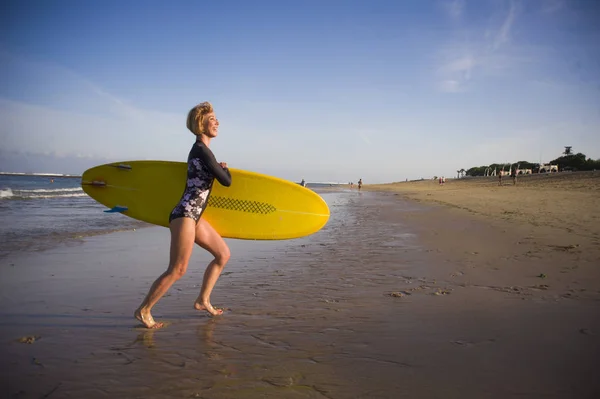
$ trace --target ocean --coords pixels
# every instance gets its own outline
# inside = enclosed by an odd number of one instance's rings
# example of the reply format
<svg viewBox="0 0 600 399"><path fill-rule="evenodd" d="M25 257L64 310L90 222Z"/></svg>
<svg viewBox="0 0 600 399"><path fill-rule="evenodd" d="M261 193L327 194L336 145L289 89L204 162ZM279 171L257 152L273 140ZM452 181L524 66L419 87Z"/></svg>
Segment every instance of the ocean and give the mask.
<svg viewBox="0 0 600 399"><path fill-rule="evenodd" d="M117 213L105 213L106 207L95 201L81 190L81 177L57 177L46 175L0 175L0 258L23 251L40 251L60 245L76 245L82 243L82 239L88 236L147 227L151 225ZM333 183L308 183L307 186L321 194L323 189L344 187ZM333 201L330 206L337 206L338 200L328 199Z"/></svg>
<svg viewBox="0 0 600 399"><path fill-rule="evenodd" d="M108 214L103 212L106 208L85 194L81 188L81 179L77 177L53 177L41 175L0 175L0 258L21 251L36 251L48 249L59 244L73 245L80 244L82 237L144 227L149 225L120 214Z"/></svg>

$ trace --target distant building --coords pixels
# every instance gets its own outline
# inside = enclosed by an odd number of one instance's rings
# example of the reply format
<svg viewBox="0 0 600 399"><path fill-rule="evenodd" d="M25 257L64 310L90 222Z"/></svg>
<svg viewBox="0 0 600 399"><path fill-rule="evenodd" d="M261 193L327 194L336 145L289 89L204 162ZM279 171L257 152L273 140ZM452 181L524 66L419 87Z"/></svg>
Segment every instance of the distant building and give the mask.
<svg viewBox="0 0 600 399"><path fill-rule="evenodd" d="M558 165L546 164L541 164L540 166L539 173L551 173L558 172Z"/></svg>

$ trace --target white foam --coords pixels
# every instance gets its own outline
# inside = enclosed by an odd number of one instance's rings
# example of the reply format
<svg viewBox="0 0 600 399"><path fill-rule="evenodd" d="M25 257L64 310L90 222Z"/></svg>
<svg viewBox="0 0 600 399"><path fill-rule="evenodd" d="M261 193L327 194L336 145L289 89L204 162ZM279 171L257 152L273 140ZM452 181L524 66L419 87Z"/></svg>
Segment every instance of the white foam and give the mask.
<svg viewBox="0 0 600 399"><path fill-rule="evenodd" d="M55 198L62 198L81 197L85 197L88 195L85 193L76 193L74 194L66 194L46 195L34 195L22 197L22 198L33 199Z"/></svg>
<svg viewBox="0 0 600 399"><path fill-rule="evenodd" d="M0 190L0 197L1 199L10 198L14 195L11 189L9 188L5 189Z"/></svg>
<svg viewBox="0 0 600 399"><path fill-rule="evenodd" d="M22 190L7 188L0 190L0 199L33 199L56 198L85 197L88 195L80 188L45 189Z"/></svg>
<svg viewBox="0 0 600 399"><path fill-rule="evenodd" d="M80 191L78 192L83 192L82 188L78 187L74 188L67 188L47 189L41 189L25 190L27 189L22 190L18 190L20 194L21 193L44 193L65 192L75 192Z"/></svg>
<svg viewBox="0 0 600 399"><path fill-rule="evenodd" d="M58 173L36 173L14 172L0 172L0 175L4 175L11 176L9 175L22 176L32 176L51 177L82 177L79 175L64 174Z"/></svg>

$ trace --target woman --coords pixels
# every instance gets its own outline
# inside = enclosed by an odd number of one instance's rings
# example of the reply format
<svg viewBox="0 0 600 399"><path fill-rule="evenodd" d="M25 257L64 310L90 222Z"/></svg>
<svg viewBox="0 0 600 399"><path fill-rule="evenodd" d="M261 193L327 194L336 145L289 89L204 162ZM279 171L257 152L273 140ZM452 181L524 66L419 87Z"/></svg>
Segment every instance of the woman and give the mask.
<svg viewBox="0 0 600 399"><path fill-rule="evenodd" d="M214 308L210 302L210 295L214 286L230 256L230 250L223 239L206 220L201 218L203 212L206 207L215 177L224 186L231 186L231 177L226 163L218 163L209 147L211 140L217 136L219 123L209 102L203 102L189 111L187 121L187 128L197 137L188 157L187 182L181 198L170 214L169 221L171 235L170 258L168 269L152 285L146 297L133 315L148 328L161 328L163 324L154 320L151 314L151 309L176 281L184 275L195 243L210 252L215 257L206 268L200 293L194 304L194 309L206 311L214 316L222 314L223 310Z"/></svg>

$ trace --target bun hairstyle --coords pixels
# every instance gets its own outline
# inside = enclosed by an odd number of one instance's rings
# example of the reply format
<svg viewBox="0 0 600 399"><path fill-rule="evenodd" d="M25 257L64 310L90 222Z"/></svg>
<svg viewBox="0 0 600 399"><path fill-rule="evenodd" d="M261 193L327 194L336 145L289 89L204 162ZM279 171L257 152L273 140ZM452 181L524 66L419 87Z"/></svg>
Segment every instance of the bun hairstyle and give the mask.
<svg viewBox="0 0 600 399"><path fill-rule="evenodd" d="M211 102L204 102L197 105L190 110L188 114L187 121L187 127L194 135L199 136L204 133L204 119L206 115L213 112L213 108Z"/></svg>

